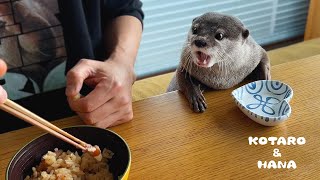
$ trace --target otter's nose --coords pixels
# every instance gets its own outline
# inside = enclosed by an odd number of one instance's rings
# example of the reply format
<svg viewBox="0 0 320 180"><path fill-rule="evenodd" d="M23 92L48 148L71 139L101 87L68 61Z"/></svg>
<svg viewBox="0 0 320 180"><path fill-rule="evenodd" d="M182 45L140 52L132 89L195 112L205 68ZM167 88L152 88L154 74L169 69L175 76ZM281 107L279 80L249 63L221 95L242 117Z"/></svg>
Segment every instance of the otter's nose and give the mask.
<svg viewBox="0 0 320 180"><path fill-rule="evenodd" d="M194 42L197 47L201 48L206 46L207 44L205 41L201 40L195 40Z"/></svg>

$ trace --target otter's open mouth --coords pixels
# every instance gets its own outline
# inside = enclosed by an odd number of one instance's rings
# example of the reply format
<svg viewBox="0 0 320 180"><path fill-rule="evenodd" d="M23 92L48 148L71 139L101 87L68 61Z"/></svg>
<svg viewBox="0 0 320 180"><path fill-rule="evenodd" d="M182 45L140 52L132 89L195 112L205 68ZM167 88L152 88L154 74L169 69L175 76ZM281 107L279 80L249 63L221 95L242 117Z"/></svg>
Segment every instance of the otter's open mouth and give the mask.
<svg viewBox="0 0 320 180"><path fill-rule="evenodd" d="M210 56L200 51L198 51L196 52L197 60L196 64L200 66L207 67L208 65L210 60Z"/></svg>

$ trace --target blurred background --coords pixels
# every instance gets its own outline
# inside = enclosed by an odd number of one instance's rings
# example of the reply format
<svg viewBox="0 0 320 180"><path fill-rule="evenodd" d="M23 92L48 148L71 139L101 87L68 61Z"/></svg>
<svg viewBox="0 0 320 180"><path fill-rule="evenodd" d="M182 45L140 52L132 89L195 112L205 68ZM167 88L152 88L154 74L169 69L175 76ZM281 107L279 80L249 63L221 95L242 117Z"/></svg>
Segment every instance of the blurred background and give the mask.
<svg viewBox="0 0 320 180"><path fill-rule="evenodd" d="M309 4L309 0L216 0L177 0L173 1L169 0L142 0L143 4L143 9L145 13L144 28L143 36L136 65L136 71L139 78L142 78L174 70L179 62L181 49L186 37L188 31L191 25L192 19L206 12L213 11L233 15L239 18L249 30L252 36L260 45L265 46L275 45L282 42L293 41L295 42L301 40L304 34Z"/></svg>
<svg viewBox="0 0 320 180"><path fill-rule="evenodd" d="M320 0L314 0L194 0L140 0L144 3L142 8L145 14L143 35L135 66L135 70L139 80L133 85L133 101L140 100L164 93L180 60L180 55L183 44L187 37L187 33L194 18L210 11L233 15L239 18L249 30L252 36L267 52L272 65L280 64L310 56L320 54ZM65 70L66 54L64 44L62 28L58 17L59 11L56 0L0 0L0 57L6 60L9 69L6 75L2 77L1 82L5 81L3 87L7 90L9 98L48 120L54 120L75 115L69 108L65 95ZM10 119L1 125L0 132L21 128L29 125L20 120L0 110L0 119ZM306 41L315 38L314 40Z"/></svg>
<svg viewBox="0 0 320 180"><path fill-rule="evenodd" d="M235 16L242 20L255 40L267 50L273 48L283 46L303 40L308 12L309 0L190 0L143 0L143 10L145 14L143 35L135 66L135 70L139 80L140 79L174 71L180 59L180 53L193 19L207 12L213 11ZM59 11L56 0L0 0L0 57L6 60L9 70L5 77L6 83L4 87L9 93L9 98L15 100L65 87L65 73L64 75L66 56L62 30L58 17Z"/></svg>

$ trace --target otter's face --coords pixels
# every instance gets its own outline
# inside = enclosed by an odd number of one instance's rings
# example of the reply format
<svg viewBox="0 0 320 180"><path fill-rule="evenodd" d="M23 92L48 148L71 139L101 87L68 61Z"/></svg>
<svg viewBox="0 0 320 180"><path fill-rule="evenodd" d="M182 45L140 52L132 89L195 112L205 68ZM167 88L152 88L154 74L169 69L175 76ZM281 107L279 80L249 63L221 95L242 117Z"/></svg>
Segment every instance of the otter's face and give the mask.
<svg viewBox="0 0 320 180"><path fill-rule="evenodd" d="M238 47L242 44L243 40L247 38L249 34L249 32L237 18L229 16L216 13L207 13L194 19L190 30L188 36L188 45L190 46L193 62L197 65L201 67L210 67L219 62L228 61L232 61L232 53L236 54L234 50L239 48Z"/></svg>

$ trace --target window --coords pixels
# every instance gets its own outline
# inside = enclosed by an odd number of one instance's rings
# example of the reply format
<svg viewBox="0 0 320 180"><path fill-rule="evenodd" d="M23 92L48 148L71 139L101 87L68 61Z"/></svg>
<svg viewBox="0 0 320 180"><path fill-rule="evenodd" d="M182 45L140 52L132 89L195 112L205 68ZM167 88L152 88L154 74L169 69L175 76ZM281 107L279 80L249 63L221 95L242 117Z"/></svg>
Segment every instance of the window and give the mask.
<svg viewBox="0 0 320 180"><path fill-rule="evenodd" d="M143 9L145 13L144 30L135 68L139 78L150 76L164 72L174 70L178 64L181 50L193 18L207 12L211 11L229 14L237 17L242 20L245 25L249 30L253 38L261 45L266 45L280 41L303 35L305 27L309 4L308 0L216 0L178 0L174 1L168 0L142 0L143 4Z"/></svg>

